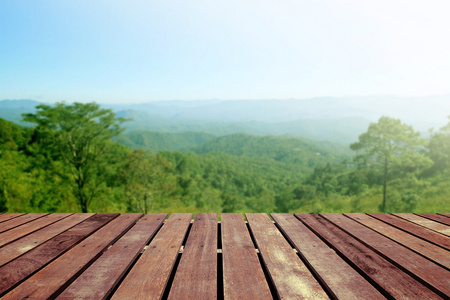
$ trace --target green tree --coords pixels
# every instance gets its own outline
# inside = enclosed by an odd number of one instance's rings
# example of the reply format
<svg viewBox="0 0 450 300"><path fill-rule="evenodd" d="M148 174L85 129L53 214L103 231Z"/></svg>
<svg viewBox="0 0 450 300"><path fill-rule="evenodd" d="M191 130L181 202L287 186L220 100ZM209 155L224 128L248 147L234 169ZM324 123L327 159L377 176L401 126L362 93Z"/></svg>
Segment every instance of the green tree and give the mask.
<svg viewBox="0 0 450 300"><path fill-rule="evenodd" d="M37 124L35 130L49 141L52 148L60 157L70 171L72 179L71 181L74 193L82 212L87 212L92 201L101 192L101 186L107 179L109 166L110 152L115 147L111 139L123 132L120 126L125 119L116 117L110 109L101 109L97 103L75 103L68 105L63 102L53 106L45 105L38 105L36 114L23 114L24 121Z"/></svg>
<svg viewBox="0 0 450 300"><path fill-rule="evenodd" d="M446 126L441 128L439 131L432 134L429 145L429 152L430 158L434 161L433 171L445 171L450 169L450 121Z"/></svg>
<svg viewBox="0 0 450 300"><path fill-rule="evenodd" d="M355 159L361 166L381 172L383 191L383 201L381 207L382 212L386 212L387 184L390 179L390 175L394 173L398 176L404 175L406 173L413 173L427 165L429 161L421 152L424 147L424 141L420 138L420 134L414 131L412 127L401 122L400 120L387 117L381 117L377 123L371 123L367 131L359 136L359 141L350 145L351 149L357 151Z"/></svg>
<svg viewBox="0 0 450 300"><path fill-rule="evenodd" d="M164 159L158 154L152 157L148 151L140 150L136 150L128 155L122 174L123 181L125 185L124 190L128 200L128 210L136 212L138 211L146 214L153 209L158 202L168 202L171 193L175 192L177 182L175 176L171 173L172 169L171 164Z"/></svg>

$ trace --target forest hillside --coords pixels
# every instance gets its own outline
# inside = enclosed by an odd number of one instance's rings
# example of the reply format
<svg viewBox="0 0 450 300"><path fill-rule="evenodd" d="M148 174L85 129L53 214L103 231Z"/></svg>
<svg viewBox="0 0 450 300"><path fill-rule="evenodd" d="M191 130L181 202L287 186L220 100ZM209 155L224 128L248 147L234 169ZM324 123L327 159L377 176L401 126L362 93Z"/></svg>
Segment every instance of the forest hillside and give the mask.
<svg viewBox="0 0 450 300"><path fill-rule="evenodd" d="M202 132L176 132L124 131L125 120L110 110L93 103L85 104L78 103L70 104L60 103L55 105L39 105L35 111L26 111L19 123L27 123L29 128L0 118L0 212L72 212L76 211L113 212L159 211L174 212L391 212L450 212L450 123L426 137L398 119L383 117L369 125L356 141L345 147L341 145L285 136L258 136L242 133L219 136Z"/></svg>

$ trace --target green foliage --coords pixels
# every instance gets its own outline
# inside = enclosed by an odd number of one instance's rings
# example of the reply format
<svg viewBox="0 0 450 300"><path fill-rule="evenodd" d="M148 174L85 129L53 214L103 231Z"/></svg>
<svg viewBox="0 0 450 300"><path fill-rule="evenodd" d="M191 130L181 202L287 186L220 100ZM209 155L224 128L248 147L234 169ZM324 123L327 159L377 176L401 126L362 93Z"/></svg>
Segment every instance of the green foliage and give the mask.
<svg viewBox="0 0 450 300"><path fill-rule="evenodd" d="M424 147L425 141L420 138L420 134L414 131L412 127L404 124L399 120L394 119L387 117L381 117L377 123L371 123L367 131L360 135L358 142L350 145L351 149L357 151L355 159L360 165L361 168L370 169L381 174L383 189L383 199L381 207L382 212L386 212L387 188L388 181L393 177L392 174L396 174L402 176L424 169L432 163L421 151Z"/></svg>
<svg viewBox="0 0 450 300"><path fill-rule="evenodd" d="M428 147L412 129L398 120L383 118L371 126L351 148L357 150L356 164L347 160L348 156L332 154L331 146L326 150L314 144L293 138L279 137L259 137L242 134L214 138L202 134L170 135L149 133L157 150L166 147L183 147L205 141L190 153L163 151L156 154L141 150L134 151L113 141L117 136L122 120L115 121L113 114L94 105L87 106L58 104L54 107L42 106L36 114L25 117L38 125L33 129L25 128L0 119L0 212L72 212L85 209L80 204L75 173L87 178L84 186L86 194L94 195L95 200L88 204L90 211L101 212L306 212L377 212L381 210L388 212L435 212L450 211L450 188L448 184L450 173L445 165L448 157L447 141L450 124L431 135ZM379 202L384 193L384 180L389 188L384 206ZM387 177L384 171L386 156L388 160Z"/></svg>
<svg viewBox="0 0 450 300"><path fill-rule="evenodd" d="M432 169L433 172L450 172L450 121L446 126L441 128L438 132L432 134L429 144L429 154L434 163Z"/></svg>
<svg viewBox="0 0 450 300"><path fill-rule="evenodd" d="M150 150L156 153L160 151L184 151L188 149L202 144L216 137L215 135L201 132L189 132L177 133L144 131L140 130L138 131L134 131L121 135L118 139L121 143L128 146L133 149L139 149Z"/></svg>
<svg viewBox="0 0 450 300"><path fill-rule="evenodd" d="M150 153L142 150L137 150L128 154L125 164L121 171L121 180L124 185L124 191L128 201L128 211L137 212L142 212L145 214L153 210L156 205L163 205L164 201L168 201L171 195L176 190L176 178L171 174L172 166L159 155L151 156Z"/></svg>
<svg viewBox="0 0 450 300"><path fill-rule="evenodd" d="M336 156L316 145L297 138L281 137L267 136L261 137L244 134L234 134L216 138L207 142L200 146L193 148L192 151L199 154L203 154L213 152L223 152L234 156L249 157L257 157L269 159L279 162L293 164L298 171L309 172L315 167L322 165L324 161L332 163L337 163L344 157Z"/></svg>
<svg viewBox="0 0 450 300"><path fill-rule="evenodd" d="M72 174L72 184L74 192L83 213L87 211L92 201L101 191L109 173L109 166L114 158L112 154L114 146L111 139L122 132L120 125L125 119L116 118L112 110L102 109L95 103L76 103L69 105L62 103L57 103L53 106L45 105L38 105L36 114L24 114L24 120L37 125L35 130L44 137L45 141L60 157Z"/></svg>

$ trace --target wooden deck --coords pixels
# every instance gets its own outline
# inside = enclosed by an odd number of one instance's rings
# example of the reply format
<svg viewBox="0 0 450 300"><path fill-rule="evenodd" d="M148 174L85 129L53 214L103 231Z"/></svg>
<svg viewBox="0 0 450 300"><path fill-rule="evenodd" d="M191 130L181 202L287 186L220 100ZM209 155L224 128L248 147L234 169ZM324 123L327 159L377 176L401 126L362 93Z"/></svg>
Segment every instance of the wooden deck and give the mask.
<svg viewBox="0 0 450 300"><path fill-rule="evenodd" d="M0 296L4 299L110 299L323 299L328 298L351 299L450 299L450 214L289 214L271 214L272 220L267 214L252 213L246 214L246 222L242 214L222 214L220 223L217 214L197 214L194 221L190 214L148 214L70 214L10 213L0 215Z"/></svg>

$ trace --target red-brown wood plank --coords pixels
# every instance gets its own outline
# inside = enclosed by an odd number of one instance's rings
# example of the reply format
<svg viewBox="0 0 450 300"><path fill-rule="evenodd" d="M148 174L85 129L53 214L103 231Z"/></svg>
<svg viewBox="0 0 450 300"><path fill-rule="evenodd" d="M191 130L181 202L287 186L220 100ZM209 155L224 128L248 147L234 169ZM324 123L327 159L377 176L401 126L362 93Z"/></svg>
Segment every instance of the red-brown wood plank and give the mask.
<svg viewBox="0 0 450 300"><path fill-rule="evenodd" d="M43 217L11 229L0 234L0 247L20 238L51 224L67 217L71 215L70 213L53 213L55 214L50 214Z"/></svg>
<svg viewBox="0 0 450 300"><path fill-rule="evenodd" d="M389 214L381 213L370 213L369 215L380 220L414 235L421 238L440 246L450 251L450 237L443 236L443 235L429 229L400 218Z"/></svg>
<svg viewBox="0 0 450 300"><path fill-rule="evenodd" d="M294 215L299 219L324 240L343 257L345 257L347 262L362 273L383 290L392 298L401 299L442 299L440 297L421 284L388 261L348 234L325 219L315 214L300 213Z"/></svg>
<svg viewBox="0 0 450 300"><path fill-rule="evenodd" d="M242 215L238 213L221 213L221 220L222 245L223 263L224 295L225 299L271 299L272 297L269 287L255 250L253 243Z"/></svg>
<svg viewBox="0 0 450 300"><path fill-rule="evenodd" d="M24 213L5 213L0 215L0 222L2 222L15 218L19 216L24 215Z"/></svg>
<svg viewBox="0 0 450 300"><path fill-rule="evenodd" d="M217 214L213 213L199 213L196 216L186 243L186 245L171 288L168 299L217 299L217 259L218 225Z"/></svg>
<svg viewBox="0 0 450 300"><path fill-rule="evenodd" d="M328 288L328 291L335 297L339 299L359 299L363 298L372 299L385 299L385 297L357 272L350 266L316 235L301 222L291 214L286 214L276 213L271 215L274 220L279 226L304 259L315 271L317 275Z"/></svg>
<svg viewBox="0 0 450 300"><path fill-rule="evenodd" d="M330 221L379 253L402 269L409 271L409 274L420 280L448 297L450 296L450 272L429 260L368 228L340 214L329 213L327 214L319 214Z"/></svg>
<svg viewBox="0 0 450 300"><path fill-rule="evenodd" d="M177 257L192 218L192 214L188 213L184 214L178 213L173 213L162 227L121 284L112 297L112 299L161 299L165 289Z"/></svg>
<svg viewBox="0 0 450 300"><path fill-rule="evenodd" d="M25 214L12 219L8 220L4 222L0 223L0 233L21 225L34 220L42 217L49 214L43 213L28 213L30 214Z"/></svg>
<svg viewBox="0 0 450 300"><path fill-rule="evenodd" d="M361 213L350 213L344 215L356 221L402 245L432 260L440 265L450 269L450 252L429 242L425 241L421 239L387 224L368 215Z"/></svg>
<svg viewBox="0 0 450 300"><path fill-rule="evenodd" d="M57 299L104 299L108 297L114 288L144 247L154 235L164 221L167 216L166 213L157 213L153 214L148 214L137 222L135 226L131 229L115 243L70 285L63 293L58 296Z"/></svg>
<svg viewBox="0 0 450 300"><path fill-rule="evenodd" d="M262 213L248 213L246 216L265 265L276 288L279 297L283 299L328 299L327 295L320 285L316 280L291 247L266 214Z"/></svg>
<svg viewBox="0 0 450 300"><path fill-rule="evenodd" d="M450 218L450 213L439 213L437 214L442 215Z"/></svg>
<svg viewBox="0 0 450 300"><path fill-rule="evenodd" d="M432 213L417 213L415 214L432 220L433 220L444 224L450 226L450 219L447 217Z"/></svg>
<svg viewBox="0 0 450 300"><path fill-rule="evenodd" d="M32 250L24 254L18 258L6 264L0 268L0 296L6 291L13 287L38 270L56 258L86 237L94 232L119 215L120 214L98 214L64 232Z"/></svg>
<svg viewBox="0 0 450 300"><path fill-rule="evenodd" d="M73 278L94 260L112 243L133 225L143 214L122 214L72 248L63 254L56 260L52 262L29 278L10 292L5 295L3 299L18 299L29 298L42 299L53 298L62 291Z"/></svg>
<svg viewBox="0 0 450 300"><path fill-rule="evenodd" d="M450 236L450 227L441 223L432 220L416 215L408 213L394 213L393 215L409 221L411 222L430 229L437 232L447 236Z"/></svg>
<svg viewBox="0 0 450 300"><path fill-rule="evenodd" d="M37 247L46 241L52 238L70 228L90 217L95 214L81 213L77 213L79 214L74 214L56 223L54 223L38 231L32 233L22 238L0 248L0 266Z"/></svg>

